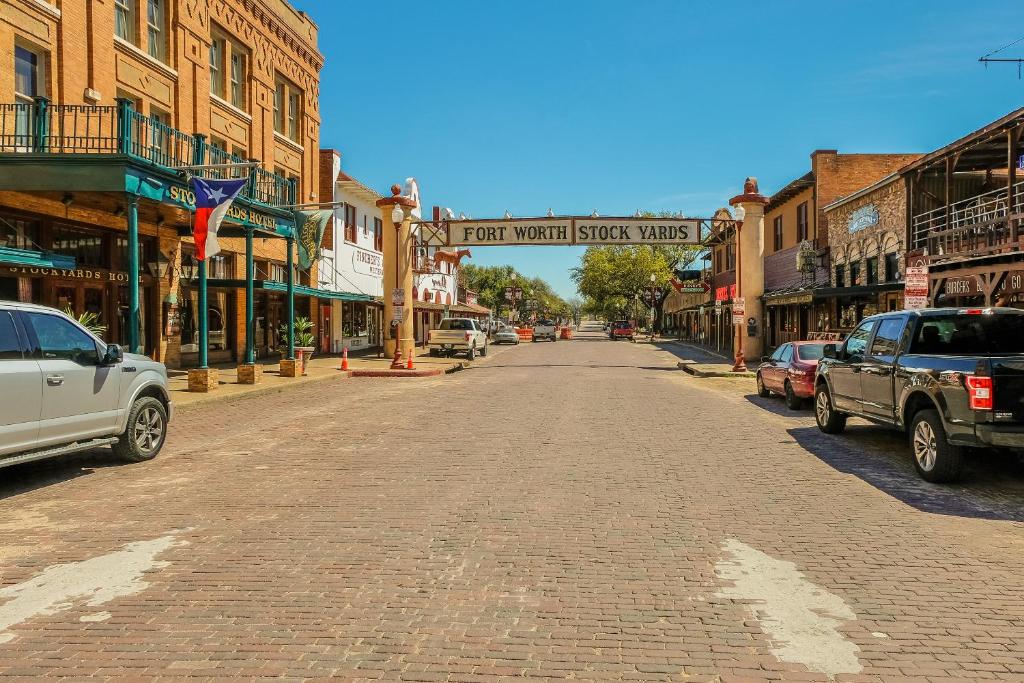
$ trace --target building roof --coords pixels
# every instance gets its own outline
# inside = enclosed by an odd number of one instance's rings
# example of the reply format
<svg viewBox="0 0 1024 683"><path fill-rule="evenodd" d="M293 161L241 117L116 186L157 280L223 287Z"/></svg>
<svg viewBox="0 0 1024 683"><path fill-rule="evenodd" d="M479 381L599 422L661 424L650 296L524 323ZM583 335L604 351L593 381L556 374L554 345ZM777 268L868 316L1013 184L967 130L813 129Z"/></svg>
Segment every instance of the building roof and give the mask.
<svg viewBox="0 0 1024 683"><path fill-rule="evenodd" d="M1006 164L1006 140L1003 138L992 140L993 135L1024 123L1024 108L1020 108L961 138L902 167L898 172L904 174L924 168L954 153L959 153L957 165L959 170L973 170L989 168L994 164Z"/></svg>
<svg viewBox="0 0 1024 683"><path fill-rule="evenodd" d="M810 170L808 173L792 181L770 197L769 202L765 209L766 212L771 210L808 188L813 187L815 180L814 173Z"/></svg>
<svg viewBox="0 0 1024 683"><path fill-rule="evenodd" d="M339 170L337 181L337 185L346 191L362 197L368 201L375 202L384 196L344 172Z"/></svg>

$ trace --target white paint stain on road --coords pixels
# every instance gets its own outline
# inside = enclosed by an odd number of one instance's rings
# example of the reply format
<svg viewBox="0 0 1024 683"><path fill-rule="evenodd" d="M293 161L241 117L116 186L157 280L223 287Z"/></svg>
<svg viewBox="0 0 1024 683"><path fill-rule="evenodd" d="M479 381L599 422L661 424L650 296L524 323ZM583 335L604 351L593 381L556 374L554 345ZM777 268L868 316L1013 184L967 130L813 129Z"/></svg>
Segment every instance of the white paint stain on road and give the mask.
<svg viewBox="0 0 1024 683"><path fill-rule="evenodd" d="M157 555L178 543L173 533L153 540L130 543L120 550L78 562L54 565L29 580L0 589L0 643L12 640L15 634L6 632L9 628L37 616L53 614L73 608L77 602L90 607L99 606L117 598L134 594L144 590L149 584L142 579L144 572L164 567L169 563L156 561Z"/></svg>
<svg viewBox="0 0 1024 683"><path fill-rule="evenodd" d="M771 651L779 660L806 665L810 670L826 674L831 678L840 673L858 673L863 669L857 656L859 647L845 638L836 628L843 622L856 619L856 615L842 599L812 583L801 574L793 563L776 559L735 539L729 539L722 546L728 557L716 563L716 573L719 578L733 582L732 586L723 588L717 596L753 602L749 606L764 633L771 639Z"/></svg>

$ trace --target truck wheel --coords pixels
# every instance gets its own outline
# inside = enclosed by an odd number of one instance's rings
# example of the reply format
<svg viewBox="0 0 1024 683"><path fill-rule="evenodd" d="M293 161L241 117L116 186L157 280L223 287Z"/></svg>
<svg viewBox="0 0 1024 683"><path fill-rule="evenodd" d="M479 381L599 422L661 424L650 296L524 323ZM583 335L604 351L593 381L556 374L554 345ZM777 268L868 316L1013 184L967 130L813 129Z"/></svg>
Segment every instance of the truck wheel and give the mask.
<svg viewBox="0 0 1024 683"><path fill-rule="evenodd" d="M758 397L767 398L771 396L771 392L765 387L761 373L757 373L756 380Z"/></svg>
<svg viewBox="0 0 1024 683"><path fill-rule="evenodd" d="M830 394L825 384L819 384L815 392L815 414L817 425L822 432L829 434L836 434L841 433L845 430L847 415L837 412L834 408Z"/></svg>
<svg viewBox="0 0 1024 683"><path fill-rule="evenodd" d="M914 465L920 476L927 481L935 483L953 482L960 478L964 465L963 448L949 444L940 416L933 408L916 412L910 430L910 442L914 457Z"/></svg>
<svg viewBox="0 0 1024 683"><path fill-rule="evenodd" d="M439 354L439 350L434 348L430 348L429 351L429 355L432 357L437 357L441 354Z"/></svg>
<svg viewBox="0 0 1024 683"><path fill-rule="evenodd" d="M167 416L166 409L158 399L151 397L141 397L135 401L129 412L126 428L112 448L115 455L121 460L134 463L149 460L155 457L161 449L166 438Z"/></svg>
<svg viewBox="0 0 1024 683"><path fill-rule="evenodd" d="M486 357L488 354L488 344L485 343L480 353L481 357Z"/></svg>
<svg viewBox="0 0 1024 683"><path fill-rule="evenodd" d="M785 398L787 407L792 410L799 410L803 405L803 400L795 395L791 383L787 380L784 385L785 393Z"/></svg>
<svg viewBox="0 0 1024 683"><path fill-rule="evenodd" d="M477 347L473 346L468 350L467 355L467 360L471 361L475 360L476 354L476 348Z"/></svg>

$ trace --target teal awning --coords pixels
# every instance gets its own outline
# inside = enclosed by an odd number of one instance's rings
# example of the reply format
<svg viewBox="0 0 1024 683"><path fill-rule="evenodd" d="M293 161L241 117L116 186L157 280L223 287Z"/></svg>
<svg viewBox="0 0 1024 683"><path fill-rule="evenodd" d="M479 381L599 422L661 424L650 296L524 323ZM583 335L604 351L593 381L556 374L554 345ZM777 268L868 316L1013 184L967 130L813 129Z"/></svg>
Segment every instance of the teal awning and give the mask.
<svg viewBox="0 0 1024 683"><path fill-rule="evenodd" d="M322 299L333 299L345 301L366 302L372 302L374 298L370 295L324 290L296 284L293 289L297 296L310 296ZM208 279L207 285L211 288L244 289L246 285L245 279ZM287 283L270 280L253 280L254 289L282 293L287 293Z"/></svg>
<svg viewBox="0 0 1024 683"><path fill-rule="evenodd" d="M75 257L39 251L5 247L0 247L0 263L36 268L45 268L65 270L75 269L76 263Z"/></svg>

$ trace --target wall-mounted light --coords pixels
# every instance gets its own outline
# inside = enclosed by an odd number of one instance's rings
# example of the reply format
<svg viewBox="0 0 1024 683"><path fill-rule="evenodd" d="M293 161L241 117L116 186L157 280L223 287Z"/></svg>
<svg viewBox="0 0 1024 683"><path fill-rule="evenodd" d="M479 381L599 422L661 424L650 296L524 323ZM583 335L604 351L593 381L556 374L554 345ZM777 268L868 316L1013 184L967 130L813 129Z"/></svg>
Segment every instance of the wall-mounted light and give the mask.
<svg viewBox="0 0 1024 683"><path fill-rule="evenodd" d="M74 202L74 198L73 194L69 193L65 193L61 198L61 202L65 207L69 207Z"/></svg>

